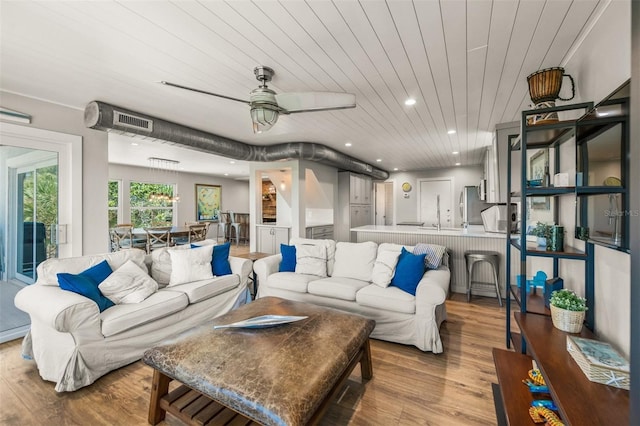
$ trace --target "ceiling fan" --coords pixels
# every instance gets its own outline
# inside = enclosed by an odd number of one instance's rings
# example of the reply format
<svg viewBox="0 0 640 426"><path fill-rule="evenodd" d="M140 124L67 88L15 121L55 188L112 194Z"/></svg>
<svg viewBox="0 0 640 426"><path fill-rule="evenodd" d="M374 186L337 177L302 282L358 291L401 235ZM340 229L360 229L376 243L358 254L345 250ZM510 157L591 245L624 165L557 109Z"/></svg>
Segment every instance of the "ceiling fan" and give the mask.
<svg viewBox="0 0 640 426"><path fill-rule="evenodd" d="M335 92L294 92L277 94L266 86L271 81L274 74L273 69L265 66L259 66L254 69L255 78L261 83L259 87L251 91L249 101L176 84L165 81L161 81L160 83L170 86L244 103L249 105L253 126L254 133L261 133L271 128L277 121L280 114L286 114L354 108L356 104L354 94Z"/></svg>

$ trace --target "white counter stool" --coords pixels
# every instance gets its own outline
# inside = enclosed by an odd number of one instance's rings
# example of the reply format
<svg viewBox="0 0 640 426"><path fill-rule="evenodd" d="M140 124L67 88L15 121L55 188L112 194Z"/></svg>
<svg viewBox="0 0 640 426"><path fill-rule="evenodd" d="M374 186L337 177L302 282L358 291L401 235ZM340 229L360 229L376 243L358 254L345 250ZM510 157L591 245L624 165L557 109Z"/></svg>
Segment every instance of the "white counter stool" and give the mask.
<svg viewBox="0 0 640 426"><path fill-rule="evenodd" d="M236 246L239 246L240 234L240 223L235 221L235 216L234 212L229 210L228 212L230 220L229 239L230 243L235 237L236 242Z"/></svg>
<svg viewBox="0 0 640 426"><path fill-rule="evenodd" d="M477 250L469 250L464 253L467 270L467 284L466 288L467 298L467 302L469 302L471 298L472 285L493 285L489 283L473 281L473 274L474 266L479 262L486 262L490 264L492 269L494 280L495 288L499 304L502 308L502 298L500 292L500 287L498 277L498 273L500 265L500 255L498 252Z"/></svg>
<svg viewBox="0 0 640 426"><path fill-rule="evenodd" d="M226 242L228 232L227 228L229 223L227 218L227 214L222 212L220 212L218 216L218 226L216 232L216 242L220 241L219 240L220 231L222 231L223 242Z"/></svg>

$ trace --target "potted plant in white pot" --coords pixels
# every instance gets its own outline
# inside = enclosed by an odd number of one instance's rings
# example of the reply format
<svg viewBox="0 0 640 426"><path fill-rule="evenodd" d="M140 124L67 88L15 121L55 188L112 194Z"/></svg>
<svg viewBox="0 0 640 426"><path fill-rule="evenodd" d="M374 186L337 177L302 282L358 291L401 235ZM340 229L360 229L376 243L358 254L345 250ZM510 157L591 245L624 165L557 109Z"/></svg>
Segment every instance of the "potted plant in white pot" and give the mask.
<svg viewBox="0 0 640 426"><path fill-rule="evenodd" d="M564 289L553 291L550 300L550 306L552 321L554 326L559 329L571 333L578 333L581 331L587 308L586 303L586 299L576 295L572 290Z"/></svg>
<svg viewBox="0 0 640 426"><path fill-rule="evenodd" d="M537 222L535 227L531 229L530 234L537 237L537 244L541 247L545 247L548 251L549 247L548 241L550 241L552 230L553 225L546 224L541 222Z"/></svg>

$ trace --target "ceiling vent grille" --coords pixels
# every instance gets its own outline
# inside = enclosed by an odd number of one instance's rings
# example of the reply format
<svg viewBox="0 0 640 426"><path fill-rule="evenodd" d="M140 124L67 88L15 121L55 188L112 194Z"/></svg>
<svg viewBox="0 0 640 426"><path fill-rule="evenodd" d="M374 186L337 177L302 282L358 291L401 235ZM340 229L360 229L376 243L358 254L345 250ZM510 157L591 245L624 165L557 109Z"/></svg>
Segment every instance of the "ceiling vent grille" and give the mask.
<svg viewBox="0 0 640 426"><path fill-rule="evenodd" d="M119 112L114 110L113 121L114 126L120 126L129 128L133 128L149 132L153 132L153 121L144 118L129 114Z"/></svg>

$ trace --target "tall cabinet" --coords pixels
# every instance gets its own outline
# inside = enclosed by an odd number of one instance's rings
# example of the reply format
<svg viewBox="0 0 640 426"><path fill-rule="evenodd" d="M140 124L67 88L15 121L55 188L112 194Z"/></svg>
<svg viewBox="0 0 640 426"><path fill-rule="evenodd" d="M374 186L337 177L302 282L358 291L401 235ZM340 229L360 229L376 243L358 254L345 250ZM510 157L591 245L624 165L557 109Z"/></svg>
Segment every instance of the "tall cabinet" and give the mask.
<svg viewBox="0 0 640 426"><path fill-rule="evenodd" d="M372 197L373 188L372 181L370 177L349 172L338 172L338 200L337 215L334 222L334 238L338 241L355 241L351 235L350 229L356 227L373 224Z"/></svg>
<svg viewBox="0 0 640 426"><path fill-rule="evenodd" d="M581 336L595 339L593 332L595 317L594 266L594 241L586 237L583 250L564 244L563 251L549 251L527 241L526 228L528 216L535 208L545 210L555 223L572 222L577 215L577 229L581 228L580 210L577 206L593 195L623 192L625 188L587 187L585 181L553 183L553 174L568 170L574 179L578 175L584 151L581 127L593 108L593 103L581 103L545 109L541 112L555 112L576 118L543 124L533 124L529 121L542 110L522 111L520 135L512 135L507 163L507 203L520 203L521 233L517 235L507 233L506 270L507 285L518 307L512 315L511 298L506 297L506 347L514 345L516 352L495 348L493 352L499 384L496 398L502 405L509 424L530 424L528 408L534 398L522 383L535 360L544 377L562 420L567 424L628 424L629 393L625 390L590 382L566 349L566 334L552 326L549 309L545 307L542 290L533 291L527 288L526 279L536 272L527 270L527 259L546 258L552 260L554 277L559 276L559 266L562 261L578 261L584 264L584 292L589 308ZM511 180L512 151L519 164L519 185ZM519 334L512 330L512 320L518 324Z"/></svg>

